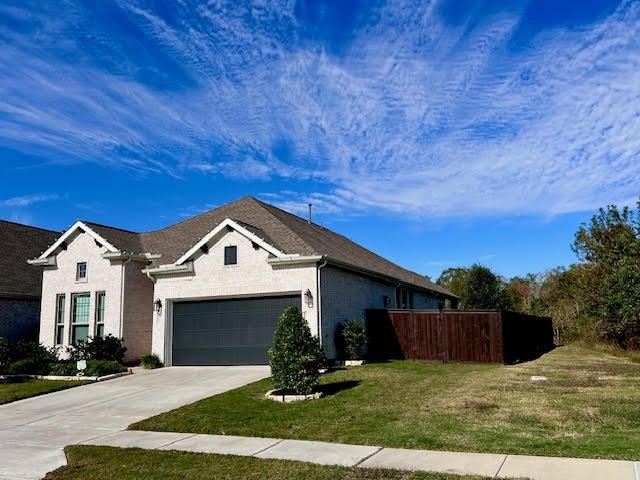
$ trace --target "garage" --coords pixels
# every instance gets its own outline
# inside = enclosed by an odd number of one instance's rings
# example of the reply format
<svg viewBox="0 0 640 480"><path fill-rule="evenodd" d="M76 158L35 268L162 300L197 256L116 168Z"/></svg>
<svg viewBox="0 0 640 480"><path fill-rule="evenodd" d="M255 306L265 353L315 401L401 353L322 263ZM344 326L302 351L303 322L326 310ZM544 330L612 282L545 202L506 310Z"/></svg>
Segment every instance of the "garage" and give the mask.
<svg viewBox="0 0 640 480"><path fill-rule="evenodd" d="M172 365L235 365L268 364L267 350L271 345L278 318L287 307L301 308L301 295L293 295L268 297L176 302L173 307Z"/></svg>

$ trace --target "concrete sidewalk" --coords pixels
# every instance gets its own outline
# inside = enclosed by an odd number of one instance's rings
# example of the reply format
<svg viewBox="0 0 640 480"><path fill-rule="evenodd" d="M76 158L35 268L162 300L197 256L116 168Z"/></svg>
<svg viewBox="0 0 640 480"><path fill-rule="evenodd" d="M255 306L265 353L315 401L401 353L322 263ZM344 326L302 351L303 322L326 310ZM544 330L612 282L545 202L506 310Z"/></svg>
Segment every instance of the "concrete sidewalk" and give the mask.
<svg viewBox="0 0 640 480"><path fill-rule="evenodd" d="M535 480L567 480L571 479L590 480L640 480L640 462L512 455L397 449L321 442L265 438L139 431L121 431L87 441L82 444L121 447L133 447L158 450L175 450L204 453L224 454L299 461L328 465L355 466L365 468L373 468L426 471L483 476L498 478L529 478Z"/></svg>

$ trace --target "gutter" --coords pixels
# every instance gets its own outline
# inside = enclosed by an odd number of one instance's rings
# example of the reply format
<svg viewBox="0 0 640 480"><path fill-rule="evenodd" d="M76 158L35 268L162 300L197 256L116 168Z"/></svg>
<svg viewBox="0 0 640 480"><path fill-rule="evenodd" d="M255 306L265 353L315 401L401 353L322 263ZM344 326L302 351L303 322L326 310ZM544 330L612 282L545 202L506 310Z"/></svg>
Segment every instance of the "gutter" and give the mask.
<svg viewBox="0 0 640 480"><path fill-rule="evenodd" d="M174 274L181 273L192 273L194 270L193 266L193 262L189 262L179 265L172 264L166 265L162 265L157 267L151 268L146 268L141 271L149 277Z"/></svg>
<svg viewBox="0 0 640 480"><path fill-rule="evenodd" d="M40 266L56 266L56 257L54 256L44 258L40 258L28 259L27 262L29 265Z"/></svg>
<svg viewBox="0 0 640 480"><path fill-rule="evenodd" d="M271 265L290 265L299 264L314 263L322 260L326 258L326 256L313 255L311 256L302 256L280 257L275 257L267 259L267 263Z"/></svg>

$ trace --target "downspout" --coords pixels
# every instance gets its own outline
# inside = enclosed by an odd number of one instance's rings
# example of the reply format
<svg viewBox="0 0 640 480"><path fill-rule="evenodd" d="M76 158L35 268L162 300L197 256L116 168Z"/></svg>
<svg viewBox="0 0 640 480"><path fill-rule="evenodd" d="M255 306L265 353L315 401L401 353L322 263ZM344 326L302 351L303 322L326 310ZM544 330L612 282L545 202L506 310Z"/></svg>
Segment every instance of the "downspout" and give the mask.
<svg viewBox="0 0 640 480"><path fill-rule="evenodd" d="M125 274L125 268L128 263L132 261L132 257L130 256L122 263L121 276L121 281L120 316L119 329L119 333L118 337L122 339L123 326L124 312L124 308Z"/></svg>
<svg viewBox="0 0 640 480"><path fill-rule="evenodd" d="M328 261L325 254L322 261L318 266L317 269L316 287L317 297L317 327L318 337L321 345L323 344L322 333L321 301L322 296L321 293L321 269L327 265Z"/></svg>

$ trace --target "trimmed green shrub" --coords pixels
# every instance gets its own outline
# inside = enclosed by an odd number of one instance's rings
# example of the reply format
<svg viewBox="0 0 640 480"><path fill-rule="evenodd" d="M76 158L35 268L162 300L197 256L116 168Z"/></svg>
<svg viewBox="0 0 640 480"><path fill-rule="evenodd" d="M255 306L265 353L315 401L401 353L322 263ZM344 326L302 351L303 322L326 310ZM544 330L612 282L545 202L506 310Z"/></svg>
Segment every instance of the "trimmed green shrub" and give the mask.
<svg viewBox="0 0 640 480"><path fill-rule="evenodd" d="M49 369L40 362L40 361L32 359L22 359L12 362L8 367L6 373L10 375L41 375L45 373Z"/></svg>
<svg viewBox="0 0 640 480"><path fill-rule="evenodd" d="M74 376L78 374L77 366L76 362L57 362L49 365L49 375L70 376Z"/></svg>
<svg viewBox="0 0 640 480"><path fill-rule="evenodd" d="M367 340L365 321L359 320L347 320L344 324L340 324L336 330L336 345L340 356L346 360L357 360L362 359Z"/></svg>
<svg viewBox="0 0 640 480"><path fill-rule="evenodd" d="M151 353L144 355L140 358L140 367L147 369L154 369L162 367L163 365L159 358L156 354Z"/></svg>
<svg viewBox="0 0 640 480"><path fill-rule="evenodd" d="M126 372L127 368L115 361L105 360L87 360L87 367L84 371L84 376L98 376L96 377L117 373Z"/></svg>
<svg viewBox="0 0 640 480"><path fill-rule="evenodd" d="M273 338L273 344L269 351L270 363L274 387L278 390L286 391L298 394L310 394L319 382L319 373L323 360L323 354L318 339L312 335L305 319L297 308L292 307L286 309L278 320L277 328Z"/></svg>
<svg viewBox="0 0 640 480"><path fill-rule="evenodd" d="M83 360L104 360L122 363L127 349L123 343L123 339L109 335L103 337L90 337L86 342L81 341L76 345L68 346L66 350L69 359L74 361Z"/></svg>
<svg viewBox="0 0 640 480"><path fill-rule="evenodd" d="M53 348L48 348L36 342L20 341L14 344L10 343L4 339L0 339L0 372L10 374L46 374L50 363L57 361L57 351Z"/></svg>

